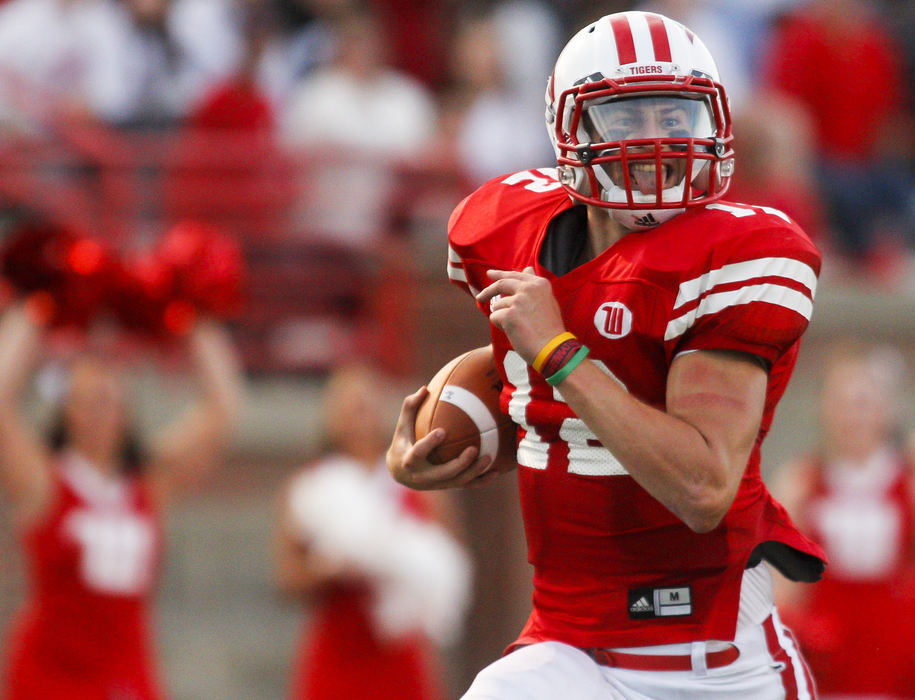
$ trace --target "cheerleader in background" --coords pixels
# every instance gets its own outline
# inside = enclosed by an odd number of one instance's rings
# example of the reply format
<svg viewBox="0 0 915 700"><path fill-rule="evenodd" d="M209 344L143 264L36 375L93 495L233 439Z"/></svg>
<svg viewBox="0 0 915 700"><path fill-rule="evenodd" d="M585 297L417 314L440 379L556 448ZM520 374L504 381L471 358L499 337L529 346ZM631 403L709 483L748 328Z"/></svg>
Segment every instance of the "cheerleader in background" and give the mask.
<svg viewBox="0 0 915 700"><path fill-rule="evenodd" d="M830 564L815 590L777 578L776 599L784 620L795 632L824 700L856 698L915 699L915 471L901 444L901 409L904 398L905 369L901 354L892 347L877 347L844 339L826 360L820 400L820 443L777 471L773 491L802 529L816 539L829 556Z"/></svg>
<svg viewBox="0 0 915 700"><path fill-rule="evenodd" d="M221 450L237 417L242 393L242 378L237 357L226 331L216 321L198 320L184 337L199 381L199 399L151 442L148 452L139 448L121 377L109 358L84 352L71 362L59 419L49 440L43 440L20 412L20 394L45 344L45 330L32 302L16 301L0 318L0 478L5 495L13 506L27 566L28 592L7 646L5 697L9 700L154 700L163 696L157 673L150 626L150 607L161 559L163 508L219 464Z"/></svg>
<svg viewBox="0 0 915 700"><path fill-rule="evenodd" d="M323 430L328 444L323 456L294 475L282 496L276 541L275 574L280 590L309 604L311 615L295 661L290 697L296 700L336 700L346 698L440 700L444 695L434 649L456 641L470 595L471 565L467 553L443 525L451 520L440 493L433 496L401 487L389 477L384 458L391 432L389 402L380 376L366 366L348 366L334 371L325 387L322 406Z"/></svg>

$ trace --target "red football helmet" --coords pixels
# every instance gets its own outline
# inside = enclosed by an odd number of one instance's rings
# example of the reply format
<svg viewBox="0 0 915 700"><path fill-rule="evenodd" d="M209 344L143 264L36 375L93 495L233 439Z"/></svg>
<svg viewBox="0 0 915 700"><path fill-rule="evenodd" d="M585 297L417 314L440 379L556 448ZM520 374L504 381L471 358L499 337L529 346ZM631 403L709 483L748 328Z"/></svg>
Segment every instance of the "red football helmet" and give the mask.
<svg viewBox="0 0 915 700"><path fill-rule="evenodd" d="M659 14L633 11L607 15L579 31L562 50L546 88L547 127L557 155L559 179L566 191L579 202L608 209L611 216L630 229L654 227L692 206L717 200L726 190L733 171L732 133L728 102L714 60L702 42L687 27Z"/></svg>

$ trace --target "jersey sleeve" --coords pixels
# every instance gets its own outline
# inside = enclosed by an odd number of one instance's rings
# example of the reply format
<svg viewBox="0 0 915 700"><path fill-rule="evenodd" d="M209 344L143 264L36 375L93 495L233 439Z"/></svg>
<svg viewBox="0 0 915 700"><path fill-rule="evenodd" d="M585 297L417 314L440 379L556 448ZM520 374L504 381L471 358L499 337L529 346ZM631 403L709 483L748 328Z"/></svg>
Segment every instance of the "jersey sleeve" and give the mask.
<svg viewBox="0 0 915 700"><path fill-rule="evenodd" d="M461 246L452 243L452 233L458 225L458 223L470 197L465 197L458 205L451 214L448 224L448 233L449 237L448 246L447 275L449 280L464 291L473 296L481 289L470 284L462 255L465 252Z"/></svg>
<svg viewBox="0 0 915 700"><path fill-rule="evenodd" d="M713 253L704 269L694 269L691 276L681 282L665 333L665 342L672 347L672 354L701 349L735 350L754 354L773 364L798 341L810 322L820 265L820 253L799 228L792 225L752 231Z"/></svg>
<svg viewBox="0 0 915 700"><path fill-rule="evenodd" d="M450 216L448 224L448 254L447 271L449 280L473 296L491 283L486 273L490 269L521 270L531 262L539 232L556 212L572 204L551 169L540 169L500 176L486 183L459 203Z"/></svg>

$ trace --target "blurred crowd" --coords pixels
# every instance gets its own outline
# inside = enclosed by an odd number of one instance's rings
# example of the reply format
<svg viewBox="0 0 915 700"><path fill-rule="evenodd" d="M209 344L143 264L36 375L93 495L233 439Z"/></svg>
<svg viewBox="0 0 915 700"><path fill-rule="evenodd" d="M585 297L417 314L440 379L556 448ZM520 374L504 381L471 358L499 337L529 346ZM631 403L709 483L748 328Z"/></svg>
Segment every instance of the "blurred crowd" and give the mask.
<svg viewBox="0 0 915 700"><path fill-rule="evenodd" d="M485 179L513 170L549 166L554 158L542 122L544 85L557 51L574 29L607 12L630 9L658 10L699 31L717 57L736 123L737 171L729 199L774 206L794 217L825 251L825 278L898 290L915 286L915 146L912 139L915 89L907 78L915 65L915 3L910 0L657 0L653 2L504 0L426 3L409 0L6 0L0 4L0 200L14 219L24 209L66 218L115 238L124 246L142 246L176 220L194 218L227 227L251 243L248 253L254 261L289 259L289 245L308 246L308 258L328 261L326 276L347 281L336 297L314 301L331 316L366 311L340 267L379 278L423 250L440 258L443 222L455 201ZM280 331L277 351L289 365L305 365L310 358L293 356L294 340L320 335L340 347L340 329L312 323ZM438 258L426 257L421 267L438 265Z"/></svg>

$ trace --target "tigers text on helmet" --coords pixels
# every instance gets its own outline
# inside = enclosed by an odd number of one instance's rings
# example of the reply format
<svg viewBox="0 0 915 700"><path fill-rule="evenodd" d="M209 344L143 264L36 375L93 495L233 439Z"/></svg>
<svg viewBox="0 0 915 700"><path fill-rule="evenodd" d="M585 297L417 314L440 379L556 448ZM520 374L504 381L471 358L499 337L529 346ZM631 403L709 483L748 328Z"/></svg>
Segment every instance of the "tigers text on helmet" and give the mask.
<svg viewBox="0 0 915 700"><path fill-rule="evenodd" d="M659 14L633 11L607 15L579 31L561 51L546 89L546 124L557 156L559 178L566 191L579 202L608 209L610 215L628 229L647 228L665 222L689 207L709 203L721 197L728 187L733 170L731 121L727 99L713 58L699 38L683 25Z"/></svg>

